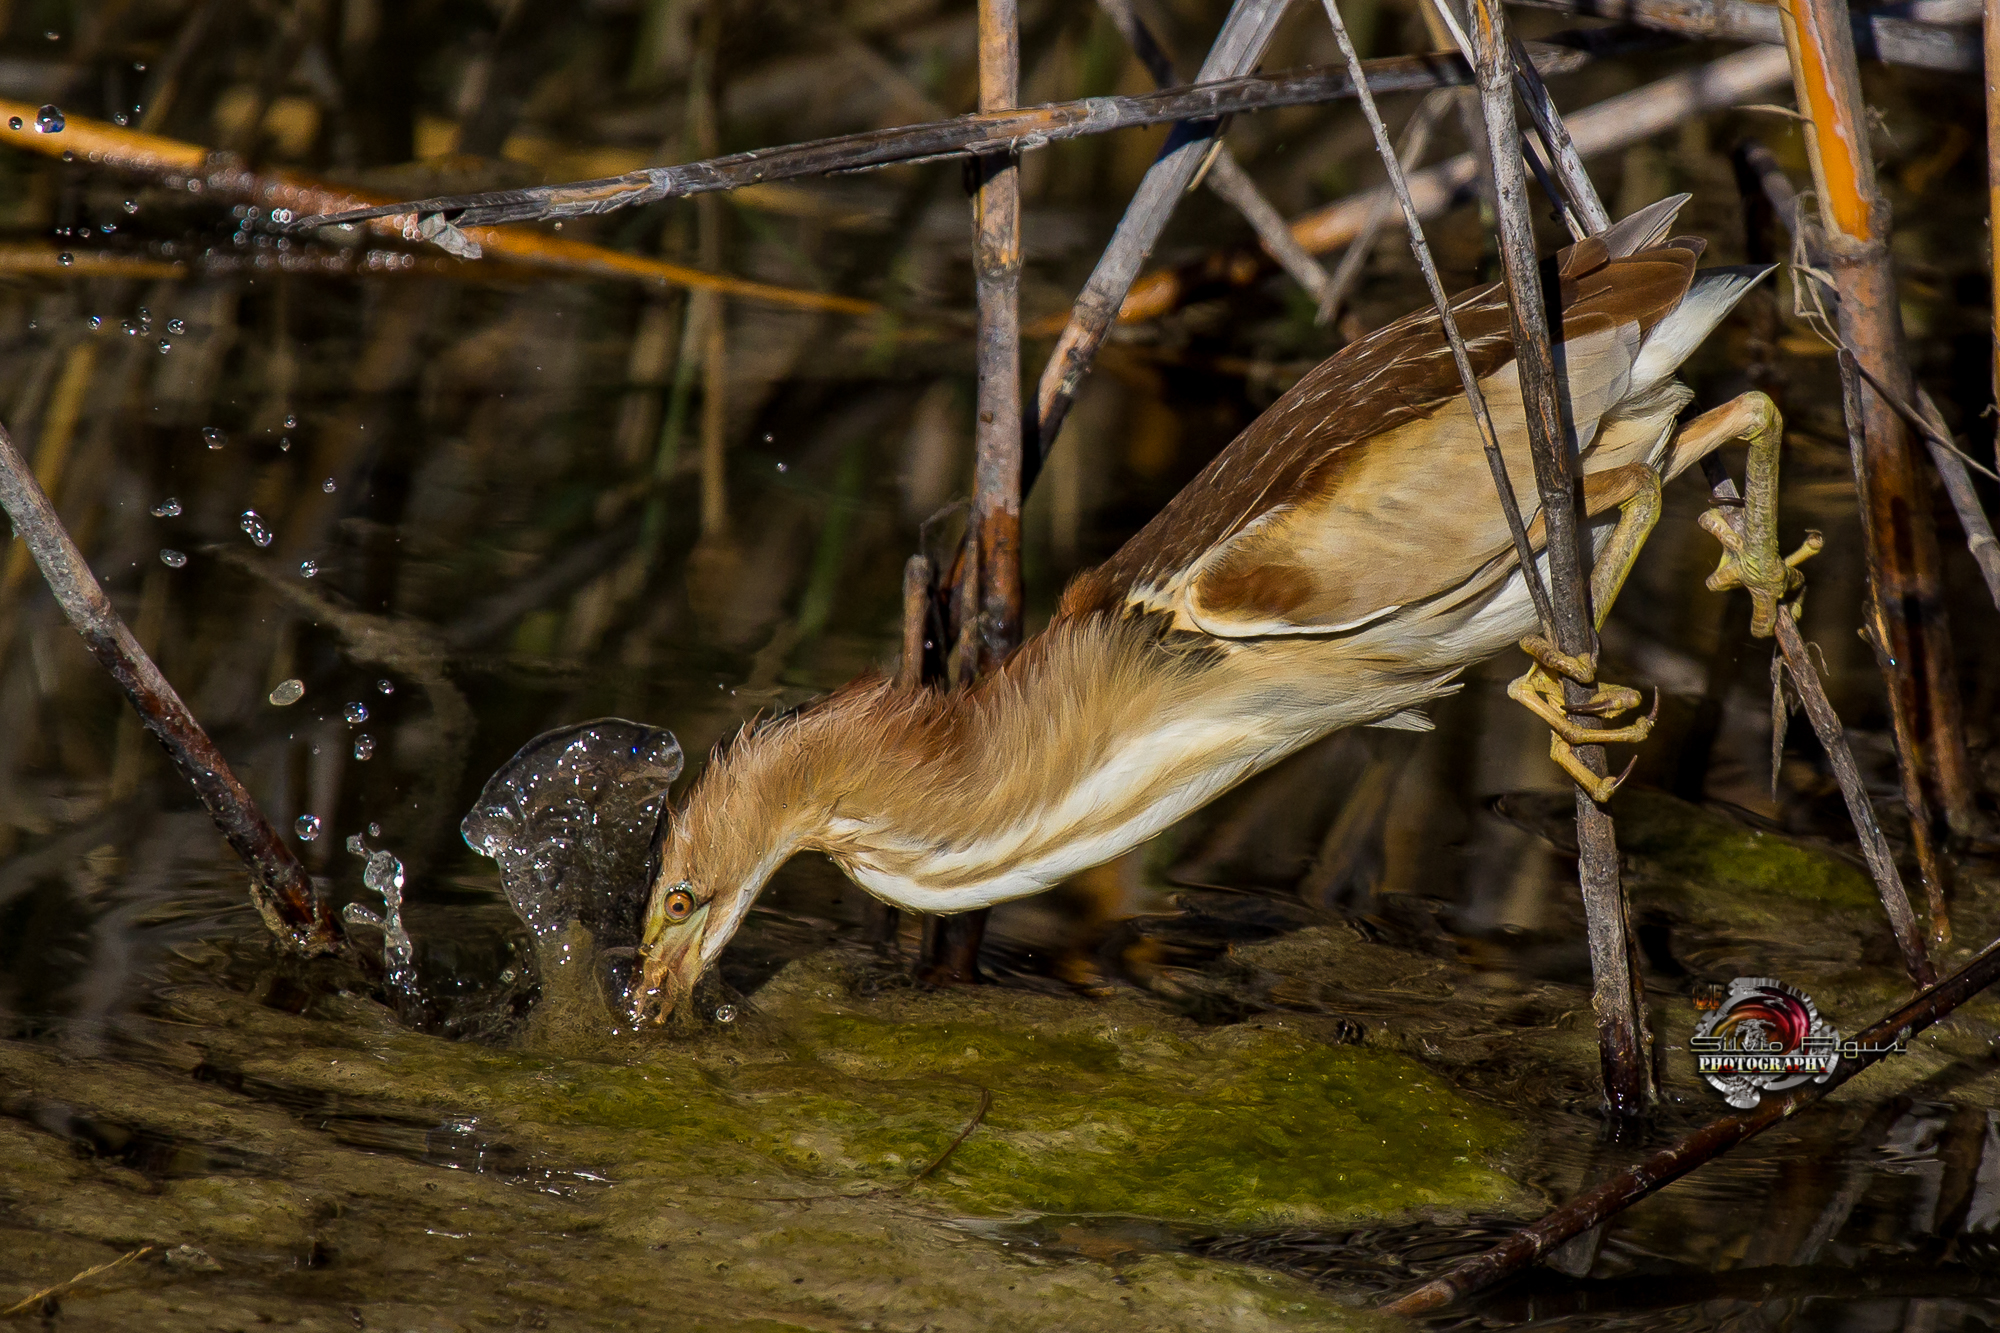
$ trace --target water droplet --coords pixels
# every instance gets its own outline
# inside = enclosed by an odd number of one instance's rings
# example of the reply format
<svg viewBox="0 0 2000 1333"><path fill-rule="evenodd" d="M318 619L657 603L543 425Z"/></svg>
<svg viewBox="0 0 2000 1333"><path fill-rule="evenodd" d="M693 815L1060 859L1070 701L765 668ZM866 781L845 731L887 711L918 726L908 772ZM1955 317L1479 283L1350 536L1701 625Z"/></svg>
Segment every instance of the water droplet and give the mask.
<svg viewBox="0 0 2000 1333"><path fill-rule="evenodd" d="M208 448L214 450L223 448L227 442L227 435L217 427L204 427L202 431L203 438Z"/></svg>
<svg viewBox="0 0 2000 1333"><path fill-rule="evenodd" d="M138 206L134 200L124 200L121 206L124 212L129 215L137 214Z"/></svg>
<svg viewBox="0 0 2000 1333"><path fill-rule="evenodd" d="M788 469L787 464L781 462L776 465L776 470L780 473L785 473Z"/></svg>
<svg viewBox="0 0 2000 1333"><path fill-rule="evenodd" d="M152 321L152 316L148 307L139 307L137 313L141 324L149 327Z"/></svg>
<svg viewBox="0 0 2000 1333"><path fill-rule="evenodd" d="M337 480L332 477L327 477L322 484L322 489L324 493L331 494L337 492Z"/></svg>
<svg viewBox="0 0 2000 1333"><path fill-rule="evenodd" d="M104 320L101 316L93 315L88 318L88 325L93 330L100 329Z"/></svg>
<svg viewBox="0 0 2000 1333"><path fill-rule="evenodd" d="M305 841L312 841L318 838L322 830L322 821L316 816L307 814L299 816L295 822L298 837Z"/></svg>
<svg viewBox="0 0 2000 1333"><path fill-rule="evenodd" d="M310 558L301 562L299 570L301 576L308 579L314 578L320 571L318 563Z"/></svg>
<svg viewBox="0 0 2000 1333"><path fill-rule="evenodd" d="M376 683L376 687L379 693L386 695L392 695L395 691L395 686L390 680L384 679L379 679Z"/></svg>
<svg viewBox="0 0 2000 1333"><path fill-rule="evenodd" d="M121 321L121 330L129 336L136 336L139 331L138 327L130 320Z"/></svg>
<svg viewBox="0 0 2000 1333"><path fill-rule="evenodd" d="M152 516L159 518L170 518L180 516L183 512L182 507L177 498L170 496L151 509Z"/></svg>
<svg viewBox="0 0 2000 1333"><path fill-rule="evenodd" d="M283 427L288 430L297 428L298 424L298 419L295 415L287 414L283 420Z"/></svg>
<svg viewBox="0 0 2000 1333"><path fill-rule="evenodd" d="M73 265L74 261L73 255L68 252L63 252L58 255L58 261L61 266L67 267Z"/></svg>
<svg viewBox="0 0 2000 1333"><path fill-rule="evenodd" d="M9 126L10 130L18 131L22 128L23 124L22 118L18 116L9 117Z"/></svg>
<svg viewBox="0 0 2000 1333"><path fill-rule="evenodd" d="M38 110L36 123L37 129L44 133L59 133L65 128L65 119L61 110L55 104L46 104Z"/></svg>
<svg viewBox="0 0 2000 1333"><path fill-rule="evenodd" d="M271 691L268 697L271 704L282 707L293 705L305 695L305 686L302 680L295 677L282 682Z"/></svg>
<svg viewBox="0 0 2000 1333"><path fill-rule="evenodd" d="M59 40L60 34L54 30L47 30L44 34L46 40L53 42Z"/></svg>
<svg viewBox="0 0 2000 1333"><path fill-rule="evenodd" d="M281 452L289 452L292 446L292 440L288 437L279 437L278 446Z"/></svg>
<svg viewBox="0 0 2000 1333"><path fill-rule="evenodd" d="M717 1007L714 1011L714 1018L717 1023L726 1024L731 1023L737 1018L737 1011L734 1005L724 1004Z"/></svg>
<svg viewBox="0 0 2000 1333"><path fill-rule="evenodd" d="M379 823L372 822L367 825L367 832L368 836L378 838L382 835L382 830Z"/></svg>
<svg viewBox="0 0 2000 1333"><path fill-rule="evenodd" d="M172 343L162 338L157 344L159 352L164 355L170 352L172 348Z"/></svg>
<svg viewBox="0 0 2000 1333"><path fill-rule="evenodd" d="M355 701L347 704L344 710L344 716L347 722L352 725L357 725L368 720L369 710L363 702Z"/></svg>
<svg viewBox="0 0 2000 1333"><path fill-rule="evenodd" d="M113 113L112 120L115 125L122 127L128 125L128 118L125 113L121 112Z"/></svg>
<svg viewBox="0 0 2000 1333"><path fill-rule="evenodd" d="M72 151L66 150L61 155L61 160L66 163L71 163L75 161L75 156Z"/></svg>
<svg viewBox="0 0 2000 1333"><path fill-rule="evenodd" d="M177 569L184 567L187 562L187 556L181 552L172 549L164 548L160 551L160 560L170 568Z"/></svg>
<svg viewBox="0 0 2000 1333"><path fill-rule="evenodd" d="M178 318L169 319L167 326L167 330L170 334L179 335L185 333L185 322Z"/></svg>
<svg viewBox="0 0 2000 1333"><path fill-rule="evenodd" d="M269 547L274 539L274 535L261 517L253 510L247 510L239 517L239 526L259 548Z"/></svg>
<svg viewBox="0 0 2000 1333"><path fill-rule="evenodd" d="M353 756L358 761L366 761L371 759L375 750L375 743L372 737L364 733L357 736L354 741Z"/></svg>
<svg viewBox="0 0 2000 1333"><path fill-rule="evenodd" d="M352 854L365 857L368 853L361 834L350 834L345 843L346 849Z"/></svg>

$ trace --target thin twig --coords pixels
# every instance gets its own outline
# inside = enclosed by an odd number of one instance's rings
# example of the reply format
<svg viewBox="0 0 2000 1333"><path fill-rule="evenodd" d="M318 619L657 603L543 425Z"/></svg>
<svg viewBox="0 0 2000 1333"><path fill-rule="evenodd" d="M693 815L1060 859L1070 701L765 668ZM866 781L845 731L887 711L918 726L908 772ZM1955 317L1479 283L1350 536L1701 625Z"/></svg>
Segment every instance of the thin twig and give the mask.
<svg viewBox="0 0 2000 1333"><path fill-rule="evenodd" d="M1784 42L1780 16L1773 5L1743 0L1509 0L1514 3L1576 15L1603 18L1696 39L1779 45ZM1852 12L1851 18L1856 51L1881 62L1964 72L1978 71L1981 64L1980 43L1965 30L1890 14L1893 5Z"/></svg>
<svg viewBox="0 0 2000 1333"><path fill-rule="evenodd" d="M29 1311L50 1298L67 1292L86 1281L141 1258L157 1250L159 1246L149 1244L129 1252L117 1258L84 1270L65 1280L38 1291L0 1312L0 1318L7 1318Z"/></svg>
<svg viewBox="0 0 2000 1333"><path fill-rule="evenodd" d="M399 202L349 202L314 213L295 207L288 227L295 231L335 224L439 216L460 227L559 219L603 213L650 202L807 176L858 172L950 157L978 157L1001 151L1026 152L1063 139L1165 123L1194 122L1170 147L1198 144L1197 165L1213 140L1216 122L1233 114L1338 101L1353 95L1351 81L1343 69L1304 68L1261 77L1246 72L1255 63L1238 61L1219 74L1205 65L1198 83L1141 95L1100 97L971 115L775 147L582 182ZM1380 91L1417 91L1468 84L1471 72L1457 56L1441 53L1369 61L1370 82ZM1574 50L1538 48L1535 59L1551 72L1577 68L1590 57Z"/></svg>
<svg viewBox="0 0 2000 1333"><path fill-rule="evenodd" d="M1706 65L1681 72L1591 106L1567 117L1567 127L1580 155L1585 158L1626 148L1709 111L1762 97L1789 80L1789 65L1782 51L1762 46L1728 55ZM1120 322L1129 323L1162 317L1217 282L1238 286L1263 279L1255 264L1240 264L1240 257L1216 251L1183 268L1156 270L1136 281L1118 313ZM1394 197L1386 186L1348 196L1300 216L1292 222L1292 234L1306 250L1319 255L1346 245L1358 235L1380 202ZM1409 188L1421 218L1432 218L1452 206L1479 178L1478 158L1468 152L1409 176ZM1378 93L1386 90L1368 62L1370 84ZM1037 323L1029 333L1047 336L1056 330Z"/></svg>
<svg viewBox="0 0 2000 1333"><path fill-rule="evenodd" d="M1498 0L1473 0L1470 25L1496 188L1501 255L1509 298L1510 322L1545 535L1553 613L1551 643L1569 659L1595 664L1598 644L1592 612L1586 549L1578 524L1578 447L1566 422L1528 202L1519 129L1514 113L1511 48ZM1613 822L1608 811L1579 784L1576 789L1578 867L1595 989L1593 1001L1602 1060L1604 1104L1614 1115L1643 1115L1654 1094L1636 946L1628 923ZM1571 717L1587 730L1599 725L1584 710L1595 694L1591 685L1563 676L1564 701ZM1572 750L1581 766L1602 778L1608 770L1602 745L1575 745Z"/></svg>
<svg viewBox="0 0 2000 1333"><path fill-rule="evenodd" d="M1827 696L1803 638L1791 616L1782 612L1776 617L1776 635L1781 659L1790 674L1810 721L1834 771L1857 834L1863 856L1874 881L1909 975L1918 986L1930 985L1936 977L1911 905L1909 896L1879 823L1840 721ZM1701 464L1719 510L1739 533L1744 529L1740 494L1721 459L1711 454ZM1774 732L1780 723L1774 715Z"/></svg>
<svg viewBox="0 0 2000 1333"><path fill-rule="evenodd" d="M1385 1312L1405 1317L1420 1315L1471 1295L1534 1263L1571 1238L1591 1228L1740 1143L1808 1108L2000 979L2000 940L1994 941L1960 971L1925 990L1854 1038L1855 1055L1842 1054L1830 1078L1763 1100L1755 1110L1719 1118L1589 1190L1493 1247L1386 1306Z"/></svg>
<svg viewBox="0 0 2000 1333"><path fill-rule="evenodd" d="M1553 626L1552 611L1505 464L1492 418L1422 229L1418 212L1369 88L1369 83L1334 0L1323 1L1341 51L1356 82L1360 104L1376 141L1377 150L1403 212L1413 252L1427 284L1480 434L1485 455L1526 584L1545 630Z"/></svg>
<svg viewBox="0 0 2000 1333"><path fill-rule="evenodd" d="M238 160L198 145L119 127L78 115L67 115L64 130L46 135L34 129L38 109L28 103L0 100L0 143L59 159L66 155L104 169L137 176L222 203L251 203L266 217L328 213L385 203L379 196L282 170L249 171ZM879 314L881 306L866 300L751 281L535 232L476 228L460 233L471 246L461 257L472 255L559 272L691 288L776 306L854 315ZM375 220L368 229L377 235L404 240L419 239L415 219L399 215Z"/></svg>
<svg viewBox="0 0 2000 1333"><path fill-rule="evenodd" d="M1099 346L1114 321L1131 286L1180 199L1207 156L1222 121L1208 118L1179 120L1128 205L1102 255L1073 306L1069 318L1039 379L1031 434L1026 438L1027 462L1023 487L1030 486L1052 447ZM1197 87L1217 81L1241 81L1254 70L1287 6L1287 0L1236 0L1198 73ZM1348 96L1358 87L1349 72L1328 71Z"/></svg>
<svg viewBox="0 0 2000 1333"><path fill-rule="evenodd" d="M1379 193L1374 207L1359 235L1351 242L1320 297L1315 322L1322 327L1334 323L1360 277L1386 221L1395 210L1399 199L1393 191ZM1438 90L1428 94L1403 129L1395 153L1407 186L1407 177L1426 152L1437 124L1459 94L1451 90Z"/></svg>
<svg viewBox="0 0 2000 1333"><path fill-rule="evenodd" d="M343 942L338 920L318 896L298 859L277 834L192 713L116 613L28 465L0 425L0 501L70 623L127 696L147 728L164 747L250 873L252 902L279 945L304 956L335 952Z"/></svg>
<svg viewBox="0 0 2000 1333"><path fill-rule="evenodd" d="M1211 190L1238 210L1252 228L1261 246L1292 278L1317 299L1322 299L1329 278L1323 268L1292 236L1288 225L1225 144L1220 145L1204 181ZM1180 82L1170 58L1128 0L1099 0L1100 7L1111 19L1159 88L1173 87Z"/></svg>

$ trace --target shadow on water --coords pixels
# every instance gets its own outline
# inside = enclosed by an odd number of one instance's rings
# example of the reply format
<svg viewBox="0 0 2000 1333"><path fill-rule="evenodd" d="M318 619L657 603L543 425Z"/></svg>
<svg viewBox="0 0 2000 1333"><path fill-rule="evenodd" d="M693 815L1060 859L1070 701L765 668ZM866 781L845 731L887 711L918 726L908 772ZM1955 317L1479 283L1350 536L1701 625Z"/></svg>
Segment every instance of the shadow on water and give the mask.
<svg viewBox="0 0 2000 1333"><path fill-rule="evenodd" d="M1605 1136L1568 810L1539 727L1503 693L1519 663L1490 663L1435 709L1436 731L1338 734L1242 786L1141 851L994 914L979 989L932 992L910 979L917 924L876 940L860 892L824 859L797 858L753 909L693 1022L668 1033L617 1032L646 862L664 803L735 729L894 663L904 557L951 547L970 474L969 231L957 164L785 184L565 223L562 237L883 307L867 319L732 298L716 332L685 290L259 231L246 204L7 149L0 159L0 413L125 618L355 930L357 958L299 966L269 957L226 849L13 548L0 583L0 1305L148 1245L156 1249L33 1310L46 1328L1266 1328L1361 1326L1376 1305L1723 1108L1686 1057L1697 989L1741 975L1781 976L1849 1032L1904 993L1825 755L1795 726L1771 781L1768 658L1738 604L1700 589L1714 552L1679 486L1605 633L1607 677L1661 688L1660 723L1617 807L1664 1100L1638 1144ZM972 6L921 0L804 13L729 0L715 25L678 0L559 6L156 4L0 7L0 94L397 196L600 175L656 162L931 118L972 104ZM1817 1108L1674 1186L1436 1326L1952 1333L1999 1322L2000 1007L1986 999ZM1334 329L1279 275L1120 331L1099 360L1023 520L1030 628L1305 369L1422 299L1409 255L1383 243ZM1701 405L1759 386L1786 408L1785 524L1827 532L1804 622L1891 836L1904 851L1885 702L1856 622L1865 579L1832 361L1772 293L1757 292L1687 368ZM1987 320L1977 77L1869 66L1917 373L1980 451L1990 436ZM1160 140L1136 134L1063 143L1024 158L1027 318L1066 308ZM1731 263L1751 247L1727 148L1754 134L1806 178L1791 124L1745 109L1591 163L1616 212L1689 189L1683 223ZM1230 146L1288 216L1373 181L1350 106L1237 118ZM1114 24L1091 7L1024 4L1025 98L1105 94L1137 78ZM2000 679L1976 576L1942 508L1948 594L1987 815L2000 782L1989 722ZM1160 249L1169 264L1251 244L1235 213L1191 194ZM1958 949L2000 935L1990 844L1958 849ZM1491 277L1489 244L1470 204L1432 228L1448 285ZM1353 2L1347 22L1372 55L1429 48L1414 7ZM1279 31L1268 68L1331 62L1331 38L1303 7ZM1558 82L1565 107L1626 91L1642 73L1603 59ZM1184 57L1216 26L1219 1L1156 16Z"/></svg>

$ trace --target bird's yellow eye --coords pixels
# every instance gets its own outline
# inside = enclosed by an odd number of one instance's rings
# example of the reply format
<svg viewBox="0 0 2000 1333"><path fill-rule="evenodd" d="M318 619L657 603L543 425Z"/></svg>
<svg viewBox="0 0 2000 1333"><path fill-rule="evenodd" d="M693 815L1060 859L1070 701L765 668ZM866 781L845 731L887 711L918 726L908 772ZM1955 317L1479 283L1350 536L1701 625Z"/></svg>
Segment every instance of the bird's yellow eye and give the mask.
<svg viewBox="0 0 2000 1333"><path fill-rule="evenodd" d="M696 904L693 895L685 888L678 887L668 893L664 901L664 913L668 921L676 923L685 921L694 911Z"/></svg>

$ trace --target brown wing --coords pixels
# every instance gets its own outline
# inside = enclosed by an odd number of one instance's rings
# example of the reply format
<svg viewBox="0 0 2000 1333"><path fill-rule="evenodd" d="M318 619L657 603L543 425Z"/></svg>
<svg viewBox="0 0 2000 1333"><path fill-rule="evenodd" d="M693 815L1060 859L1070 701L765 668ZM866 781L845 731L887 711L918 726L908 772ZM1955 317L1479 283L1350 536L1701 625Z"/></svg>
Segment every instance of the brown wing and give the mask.
<svg viewBox="0 0 2000 1333"><path fill-rule="evenodd" d="M1101 567L1080 577L1063 598L1065 615L1124 605L1175 610L1195 627L1224 636L1325 632L1359 624L1448 587L1504 550L1509 541L1469 406L1435 310L1405 317L1355 342L1308 374L1226 448L1147 526ZM1557 254L1547 276L1560 284L1558 336L1581 440L1586 445L1599 417L1619 399L1644 332L1679 303L1691 281L1700 244L1675 241L1619 259L1593 238ZM1451 306L1501 434L1502 448L1526 517L1536 510L1505 292L1496 284L1455 297Z"/></svg>

